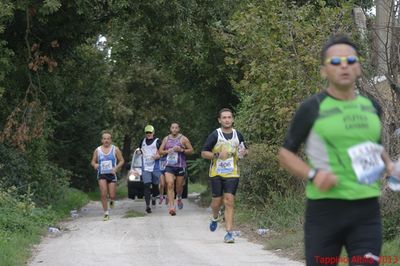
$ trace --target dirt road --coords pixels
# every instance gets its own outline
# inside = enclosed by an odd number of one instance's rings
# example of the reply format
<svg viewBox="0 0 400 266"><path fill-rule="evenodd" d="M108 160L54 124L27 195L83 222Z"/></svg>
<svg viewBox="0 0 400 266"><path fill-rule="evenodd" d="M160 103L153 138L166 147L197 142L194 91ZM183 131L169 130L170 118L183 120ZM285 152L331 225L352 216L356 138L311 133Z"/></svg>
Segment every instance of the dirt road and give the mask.
<svg viewBox="0 0 400 266"><path fill-rule="evenodd" d="M135 265L171 265L175 266L186 265L200 266L209 265L215 266L220 265L244 265L299 266L304 264L279 257L274 254L263 249L261 245L248 242L244 237L237 237L235 244L223 244L224 229L220 227L213 233L208 230L209 212L205 209L198 207L194 204L184 200L185 205L183 210L178 210L177 217L168 216L166 206L157 206L153 213L142 217L122 218L128 210L144 211L144 202L128 200L117 201L115 209L111 212L111 219L106 222L102 221L102 211L99 202L92 202L79 212L79 217L61 224L62 232L55 234L50 234L42 240L42 243L35 248L33 256L28 264L32 266L69 266L74 265L91 266L112 265L116 266Z"/></svg>

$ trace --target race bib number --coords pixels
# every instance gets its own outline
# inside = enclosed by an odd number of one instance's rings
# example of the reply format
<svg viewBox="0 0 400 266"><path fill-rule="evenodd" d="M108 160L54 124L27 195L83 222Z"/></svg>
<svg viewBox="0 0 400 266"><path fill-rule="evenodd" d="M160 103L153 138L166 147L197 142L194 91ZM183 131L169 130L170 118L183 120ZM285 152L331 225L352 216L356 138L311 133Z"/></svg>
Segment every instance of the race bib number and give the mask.
<svg viewBox="0 0 400 266"><path fill-rule="evenodd" d="M218 159L216 162L216 170L217 174L226 174L233 173L234 169L234 161L233 157L225 160Z"/></svg>
<svg viewBox="0 0 400 266"><path fill-rule="evenodd" d="M107 174L111 173L113 168L112 163L112 161L110 160L104 160L106 161L101 161L100 168L100 174Z"/></svg>
<svg viewBox="0 0 400 266"><path fill-rule="evenodd" d="M145 161L145 166L150 167L152 167L154 164L155 160L150 156L148 157L146 157L144 161Z"/></svg>
<svg viewBox="0 0 400 266"><path fill-rule="evenodd" d="M170 165L174 165L178 163L178 153L176 152L172 152L174 153L169 153L167 156L167 164Z"/></svg>
<svg viewBox="0 0 400 266"><path fill-rule="evenodd" d="M166 160L160 160L160 169L161 171L165 170L167 162Z"/></svg>
<svg viewBox="0 0 400 266"><path fill-rule="evenodd" d="M351 159L353 169L358 179L359 183L366 184L371 184L375 182L380 176L385 169L385 165L381 157L383 150L383 146L370 142L364 142L366 143L359 144L348 149L348 153Z"/></svg>

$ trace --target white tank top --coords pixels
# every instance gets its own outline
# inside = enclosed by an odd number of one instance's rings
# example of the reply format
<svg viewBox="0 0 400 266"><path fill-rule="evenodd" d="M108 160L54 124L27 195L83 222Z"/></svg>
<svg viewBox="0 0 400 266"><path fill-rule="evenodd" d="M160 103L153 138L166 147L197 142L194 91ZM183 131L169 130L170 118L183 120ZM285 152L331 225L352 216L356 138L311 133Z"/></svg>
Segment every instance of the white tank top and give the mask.
<svg viewBox="0 0 400 266"><path fill-rule="evenodd" d="M143 139L141 148L143 155L143 167L145 171L153 172L155 164L155 160L152 157L156 155L158 149L157 148L157 144L158 138L156 138L152 143L151 145L147 145L146 143L146 139Z"/></svg>

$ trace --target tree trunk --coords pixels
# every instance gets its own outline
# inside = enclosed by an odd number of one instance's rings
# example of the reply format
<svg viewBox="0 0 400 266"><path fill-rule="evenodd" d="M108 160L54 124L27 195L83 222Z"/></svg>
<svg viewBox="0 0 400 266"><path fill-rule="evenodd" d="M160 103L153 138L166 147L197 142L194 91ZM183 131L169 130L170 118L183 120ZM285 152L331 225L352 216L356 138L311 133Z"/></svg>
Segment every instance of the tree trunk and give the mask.
<svg viewBox="0 0 400 266"><path fill-rule="evenodd" d="M376 19L375 30L377 45L377 71L378 75L388 75L390 61L391 41L391 32L393 16L392 17L393 0L376 0Z"/></svg>
<svg viewBox="0 0 400 266"><path fill-rule="evenodd" d="M122 154L126 162L129 162L131 159L131 145L132 137L130 135L126 134L124 136L124 140L123 145Z"/></svg>

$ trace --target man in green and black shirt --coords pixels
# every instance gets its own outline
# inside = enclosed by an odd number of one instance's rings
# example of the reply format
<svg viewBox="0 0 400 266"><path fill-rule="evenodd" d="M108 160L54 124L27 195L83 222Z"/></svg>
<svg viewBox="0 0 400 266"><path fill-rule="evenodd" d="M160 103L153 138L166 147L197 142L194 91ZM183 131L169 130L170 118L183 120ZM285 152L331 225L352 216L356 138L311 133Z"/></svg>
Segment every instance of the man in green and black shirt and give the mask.
<svg viewBox="0 0 400 266"><path fill-rule="evenodd" d="M329 81L327 89L312 96L302 103L294 116L282 147L279 152L279 159L282 166L294 175L308 181L306 188L307 204L305 218L305 249L307 265L326 265L327 261L336 258L338 262L348 261L350 265L377 265L382 243L380 210L378 199L380 192L380 177L386 169L390 174L393 164L381 145L381 109L378 104L365 97L355 94L355 82L361 72L356 46L345 35L336 35L329 39L322 50L321 75ZM309 163L304 162L297 154L302 143L305 143L305 150ZM349 258L339 258L342 246L346 247Z"/></svg>

